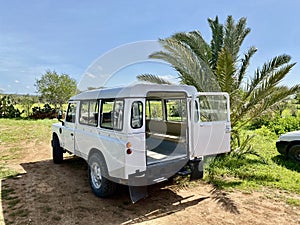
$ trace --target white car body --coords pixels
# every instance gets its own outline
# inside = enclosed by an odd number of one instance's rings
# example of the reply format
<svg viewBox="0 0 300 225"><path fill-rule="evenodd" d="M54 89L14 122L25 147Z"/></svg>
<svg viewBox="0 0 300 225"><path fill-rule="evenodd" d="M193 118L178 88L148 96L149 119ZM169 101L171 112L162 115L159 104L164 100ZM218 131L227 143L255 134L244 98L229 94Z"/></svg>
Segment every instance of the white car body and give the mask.
<svg viewBox="0 0 300 225"><path fill-rule="evenodd" d="M179 171L191 162L197 167L193 176L197 178L202 171L199 164L205 156L230 152L230 121L229 98L227 93L220 92L198 93L193 86L177 85L136 84L128 87L87 91L70 98L66 117L63 123L54 124L52 128L53 140L58 139L62 151L74 154L88 161L92 154L96 152L102 155L106 165L108 178L114 182L125 184L131 186L145 186L165 180Z"/></svg>

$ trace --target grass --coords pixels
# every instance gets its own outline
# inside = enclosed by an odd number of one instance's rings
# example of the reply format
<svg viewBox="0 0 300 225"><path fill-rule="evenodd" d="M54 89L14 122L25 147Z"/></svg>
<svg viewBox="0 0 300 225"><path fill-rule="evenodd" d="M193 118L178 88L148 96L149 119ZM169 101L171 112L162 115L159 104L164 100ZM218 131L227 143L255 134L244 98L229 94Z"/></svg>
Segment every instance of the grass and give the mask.
<svg viewBox="0 0 300 225"><path fill-rule="evenodd" d="M298 199L291 198L287 198L286 201L286 203L292 206L300 206L300 200Z"/></svg>
<svg viewBox="0 0 300 225"><path fill-rule="evenodd" d="M246 193L250 193L254 190L262 190L266 187L271 189L282 190L286 191L290 193L300 194L300 164L286 159L286 157L282 156L277 152L275 144L278 137L274 133L270 132L267 128L263 127L254 131L244 131L244 135L255 135L251 142L253 148L261 157L253 155L244 155L240 157L229 155L222 158L216 158L207 163L208 167L205 174L205 180L222 189L232 190L239 189ZM10 169L7 166L10 162L23 156L22 147L30 142L44 142L50 143L51 135L51 125L57 120L28 120L0 119L0 179L11 177L17 175L17 172ZM286 199L287 204L297 205L300 201L293 198ZM184 185L180 182L179 186Z"/></svg>
<svg viewBox="0 0 300 225"><path fill-rule="evenodd" d="M0 179L1 179L17 175L17 172L7 167L13 160L23 157L23 146L33 141L37 143L47 142L50 143L51 135L51 124L57 121L55 120L32 120L10 119L0 119Z"/></svg>
<svg viewBox="0 0 300 225"><path fill-rule="evenodd" d="M241 157L232 156L231 154L223 157L212 160L207 168L208 172L205 177L206 181L210 182L219 187L231 190L236 188L248 192L255 190L262 190L266 187L271 189L284 190L291 193L300 194L300 164L296 162L289 160L284 156L280 155L277 151L275 144L278 137L264 127L253 131L244 131L244 135L255 135L251 142L253 148L261 157L253 155L245 155ZM290 199L288 202L292 203L294 201L299 203L299 200Z"/></svg>

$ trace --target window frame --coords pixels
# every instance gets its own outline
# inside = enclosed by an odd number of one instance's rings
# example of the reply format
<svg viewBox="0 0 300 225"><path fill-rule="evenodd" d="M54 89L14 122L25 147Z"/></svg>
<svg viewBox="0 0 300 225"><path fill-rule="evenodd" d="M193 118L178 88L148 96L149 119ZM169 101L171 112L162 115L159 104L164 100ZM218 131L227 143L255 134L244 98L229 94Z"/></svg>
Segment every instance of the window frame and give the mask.
<svg viewBox="0 0 300 225"><path fill-rule="evenodd" d="M65 122L70 123L74 123L76 122L76 118L77 104L79 103L75 102L70 102L69 101L68 106L66 114ZM71 121L69 121L69 116L71 105L75 105L75 114L73 111L73 114L71 116Z"/></svg>
<svg viewBox="0 0 300 225"><path fill-rule="evenodd" d="M144 121L144 115L143 110L144 112L143 106L143 102L139 100L132 102L131 107L130 125L132 129L138 129L142 128L144 124L143 119ZM134 103L137 103L141 105L141 110L142 108L141 112L139 109L139 115L141 115L141 118L138 119L142 122L141 123L139 127L134 127L132 121L133 123L133 107Z"/></svg>
<svg viewBox="0 0 300 225"><path fill-rule="evenodd" d="M82 100L80 101L79 114L79 124L86 125L94 127L97 127L99 123L99 100L95 99L90 99L88 100ZM87 115L88 113L88 118L86 123L82 121L81 122L82 112L82 106L85 104L83 103L88 103L88 110ZM91 103L95 103L95 107L96 105L97 109L93 110L97 115L97 119L96 117L92 118L94 120L95 118L95 123L90 123L91 119Z"/></svg>
<svg viewBox="0 0 300 225"><path fill-rule="evenodd" d="M99 126L104 129L119 131L122 131L124 126L124 113L125 103L124 99L119 99L121 98L115 99L111 99L111 98L109 99L101 99L100 110L99 112L100 116ZM103 125L103 104L104 106L105 102L108 102L111 101L113 102L113 109L110 113L112 114L111 117L111 121L112 127L104 126ZM117 101L121 101L123 106L122 109L122 115L121 119L122 123L121 124L121 128L118 128L118 129L113 126L114 122L114 117L113 115L115 112L116 103Z"/></svg>

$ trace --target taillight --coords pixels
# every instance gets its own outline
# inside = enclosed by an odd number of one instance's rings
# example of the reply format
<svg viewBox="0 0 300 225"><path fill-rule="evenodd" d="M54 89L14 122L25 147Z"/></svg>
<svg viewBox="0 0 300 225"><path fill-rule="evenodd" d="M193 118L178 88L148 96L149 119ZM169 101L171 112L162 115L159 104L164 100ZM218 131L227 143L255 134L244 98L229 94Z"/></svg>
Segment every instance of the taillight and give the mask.
<svg viewBox="0 0 300 225"><path fill-rule="evenodd" d="M127 142L126 145L127 150L126 151L127 154L132 154L132 149L131 151L132 144L129 142Z"/></svg>

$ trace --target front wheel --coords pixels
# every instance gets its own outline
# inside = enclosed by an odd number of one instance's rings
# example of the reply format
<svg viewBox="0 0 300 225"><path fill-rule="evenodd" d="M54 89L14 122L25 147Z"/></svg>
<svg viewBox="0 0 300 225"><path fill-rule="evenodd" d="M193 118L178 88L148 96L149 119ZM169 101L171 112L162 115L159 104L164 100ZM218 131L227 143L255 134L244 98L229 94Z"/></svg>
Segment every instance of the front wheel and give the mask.
<svg viewBox="0 0 300 225"><path fill-rule="evenodd" d="M116 183L113 182L108 179L107 178L108 172L107 174L107 169L105 161L98 153L94 153L89 159L88 164L89 182L93 192L97 197L107 197L113 194L116 190Z"/></svg>
<svg viewBox="0 0 300 225"><path fill-rule="evenodd" d="M291 147L288 152L288 157L292 159L298 161L296 162L300 162L300 145L295 145L291 146Z"/></svg>
<svg viewBox="0 0 300 225"><path fill-rule="evenodd" d="M63 151L61 147L60 148L60 144L58 138L55 136L54 135L52 142L52 149L53 161L55 164L59 164L63 162Z"/></svg>

